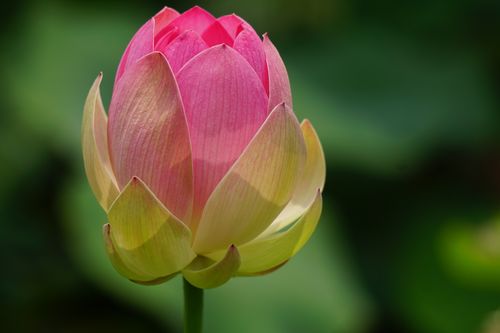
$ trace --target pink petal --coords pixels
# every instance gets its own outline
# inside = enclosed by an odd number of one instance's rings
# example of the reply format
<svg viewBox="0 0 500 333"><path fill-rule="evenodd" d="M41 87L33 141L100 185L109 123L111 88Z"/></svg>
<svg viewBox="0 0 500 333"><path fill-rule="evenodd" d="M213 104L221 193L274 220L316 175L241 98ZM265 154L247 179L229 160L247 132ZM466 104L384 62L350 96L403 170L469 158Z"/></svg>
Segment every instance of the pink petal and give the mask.
<svg viewBox="0 0 500 333"><path fill-rule="evenodd" d="M243 29L238 35L235 40L233 47L236 50L245 58L254 69L261 80L267 92L268 92L268 76L267 71L266 56L262 44L262 42L256 32L247 28L243 28Z"/></svg>
<svg viewBox="0 0 500 333"><path fill-rule="evenodd" d="M178 72L186 62L202 51L208 48L207 44L205 43L197 33L191 30L188 30L180 35L170 43L167 39L163 44L164 39L156 46L156 50L162 52L166 57L174 73Z"/></svg>
<svg viewBox="0 0 500 333"><path fill-rule="evenodd" d="M202 35L202 37L208 46L213 46L219 44L226 44L230 46L234 45L233 44L233 39L221 24L216 20L212 25L207 28Z"/></svg>
<svg viewBox="0 0 500 333"><path fill-rule="evenodd" d="M269 84L269 106L268 108L269 112L274 109L275 106L283 102L292 108L292 99L290 85L286 68L277 50L268 37L266 33L264 36L263 47L266 55Z"/></svg>
<svg viewBox="0 0 500 333"><path fill-rule="evenodd" d="M111 160L120 188L124 187L133 176L141 177L158 198L171 212L184 221L189 219L192 197L192 167L188 128L184 114L182 104L174 76L162 53L154 52L146 56L130 67L118 83L112 98L109 114L108 132Z"/></svg>
<svg viewBox="0 0 500 333"><path fill-rule="evenodd" d="M171 29L170 29L163 34L162 35L157 41L155 38L155 50L158 50L158 46L162 44L162 48L164 48L176 38L179 36L179 29L176 27L171 27Z"/></svg>
<svg viewBox="0 0 500 333"><path fill-rule="evenodd" d="M203 9L197 6L195 6L182 14L171 22L170 23L167 28L171 26L175 26L182 32L186 30L192 30L196 31L200 35L216 20L212 15Z"/></svg>
<svg viewBox="0 0 500 333"><path fill-rule="evenodd" d="M139 29L130 42L125 51L120 62L115 78L115 85L122 76L126 69L131 65L137 62L141 58L145 55L153 51L154 43L154 19L150 19Z"/></svg>
<svg viewBox="0 0 500 333"><path fill-rule="evenodd" d="M199 215L208 197L217 184L241 153L265 119L267 111L267 96L260 81L255 72L244 58L232 48L222 44L206 50L196 56L183 67L177 75L177 79L182 97L190 131L193 159L195 195L194 214L196 219Z"/></svg>
<svg viewBox="0 0 500 333"><path fill-rule="evenodd" d="M222 249L231 244L239 246L250 241L263 232L286 205L292 196L305 162L306 152L304 141L299 125L293 111L283 103L272 111L262 126L241 155L217 186L208 200L204 209L202 217L196 232L193 247L196 253L203 254Z"/></svg>
<svg viewBox="0 0 500 333"><path fill-rule="evenodd" d="M250 24L249 24L244 20L240 17L234 14L229 14L231 15L226 15L218 18L218 20L222 25L234 39L241 31L243 27L248 29L254 31Z"/></svg>
<svg viewBox="0 0 500 333"><path fill-rule="evenodd" d="M156 35L161 31L172 21L180 15L177 11L173 9L168 7L164 7L163 9L154 16L155 24L155 35Z"/></svg>

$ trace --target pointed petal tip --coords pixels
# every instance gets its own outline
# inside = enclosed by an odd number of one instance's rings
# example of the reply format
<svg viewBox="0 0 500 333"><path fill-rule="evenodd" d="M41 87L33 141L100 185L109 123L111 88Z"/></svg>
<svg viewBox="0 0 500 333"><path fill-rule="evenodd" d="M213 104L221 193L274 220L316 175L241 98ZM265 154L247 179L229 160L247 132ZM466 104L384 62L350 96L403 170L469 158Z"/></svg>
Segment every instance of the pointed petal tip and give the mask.
<svg viewBox="0 0 500 333"><path fill-rule="evenodd" d="M235 244L231 244L228 249L227 251L227 255L233 254L231 255L237 255L239 258L239 252L237 246Z"/></svg>
<svg viewBox="0 0 500 333"><path fill-rule="evenodd" d="M241 264L241 260L239 252L236 246L231 245L219 259L214 262L205 263L200 266L203 260L196 262L200 259L203 259L203 257L196 258L192 263L185 268L182 272L185 278L193 285L199 288L206 289L211 289L220 286L230 280L237 272Z"/></svg>
<svg viewBox="0 0 500 333"><path fill-rule="evenodd" d="M103 234L107 235L108 236L110 231L110 227L109 223L105 223L107 224L104 224L102 228L103 232Z"/></svg>
<svg viewBox="0 0 500 333"><path fill-rule="evenodd" d="M155 280L157 279L147 275L141 274L141 273L134 270L123 262L116 250L111 237L111 227L109 223L104 224L102 229L104 241L106 252L111 263L115 270L122 276L136 283L144 283L144 281Z"/></svg>
<svg viewBox="0 0 500 333"><path fill-rule="evenodd" d="M144 61L145 58L150 57L154 59L157 58L159 60L163 59L164 61L165 59L165 57L162 52L155 50L151 52L142 57L139 61Z"/></svg>
<svg viewBox="0 0 500 333"><path fill-rule="evenodd" d="M146 185L137 177L133 177L115 201L108 214L108 219L112 229L110 238L117 254L126 267L131 267L144 277L135 280L146 281L153 280L176 273L192 261L196 255L191 248L191 230L167 210ZM103 231L109 231L108 226Z"/></svg>
<svg viewBox="0 0 500 333"><path fill-rule="evenodd" d="M137 176L133 176L130 181L126 186L126 187L131 186L137 187L138 186L147 187L145 183L138 177Z"/></svg>
<svg viewBox="0 0 500 333"><path fill-rule="evenodd" d="M313 134L319 143L319 137L312 123L309 119L306 118L302 120L302 121L300 124L301 128L304 132L308 132Z"/></svg>
<svg viewBox="0 0 500 333"><path fill-rule="evenodd" d="M139 67L138 66L139 63L148 62L158 62L162 64L164 64L170 68L170 66L165 56L161 51L155 50L153 51L148 53L143 56L137 60L135 66Z"/></svg>
<svg viewBox="0 0 500 333"><path fill-rule="evenodd" d="M209 14L211 16L213 15L200 6L199 5L195 5L182 13L181 15L184 15L188 13L194 13Z"/></svg>
<svg viewBox="0 0 500 333"><path fill-rule="evenodd" d="M221 50L219 51L225 51L230 49L226 43L222 43L214 45L208 49L213 49L214 51L218 50L217 51Z"/></svg>
<svg viewBox="0 0 500 333"><path fill-rule="evenodd" d="M160 14L169 9L170 8L167 6L163 6L163 7L156 15ZM173 10L171 7L170 9Z"/></svg>
<svg viewBox="0 0 500 333"><path fill-rule="evenodd" d="M107 250L110 254L114 252L114 250L112 242L110 236L110 231L111 231L109 223L105 223L102 228L102 232L105 243L106 248Z"/></svg>
<svg viewBox="0 0 500 333"><path fill-rule="evenodd" d="M137 176L132 176L128 183L124 186L122 192L123 192L130 187L135 187L140 186L144 188L148 188L146 184Z"/></svg>
<svg viewBox="0 0 500 333"><path fill-rule="evenodd" d="M162 6L164 7L153 16L156 17L161 16L161 14L165 13L163 12L169 11L173 13L179 14L176 9L166 6Z"/></svg>
<svg viewBox="0 0 500 333"><path fill-rule="evenodd" d="M275 108L270 112L274 112L287 113L296 118L296 116L290 104L286 102L282 102L275 106ZM297 125L300 126L300 125L297 119Z"/></svg>

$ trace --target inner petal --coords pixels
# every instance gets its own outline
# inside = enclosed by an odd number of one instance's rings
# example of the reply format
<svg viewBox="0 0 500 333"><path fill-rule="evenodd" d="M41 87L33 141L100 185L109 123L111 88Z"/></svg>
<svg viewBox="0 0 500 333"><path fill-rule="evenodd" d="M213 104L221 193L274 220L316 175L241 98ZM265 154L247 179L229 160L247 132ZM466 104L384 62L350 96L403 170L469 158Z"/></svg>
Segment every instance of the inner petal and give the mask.
<svg viewBox="0 0 500 333"><path fill-rule="evenodd" d="M182 68L177 75L177 79L184 105L190 134L193 158L194 184L194 219L199 216L207 199L217 184L240 155L265 119L267 104L267 95L256 73L244 58L232 48L225 45L218 45L204 51L197 55Z"/></svg>
<svg viewBox="0 0 500 333"><path fill-rule="evenodd" d="M239 31L239 26L244 23L246 22L238 16L234 14L229 14L231 15L226 15L218 18L218 20L226 30L232 37L234 39L237 35Z"/></svg>
<svg viewBox="0 0 500 333"><path fill-rule="evenodd" d="M219 44L226 44L232 47L233 43L233 39L222 25L217 21L216 21L204 31L202 37L208 46L213 46Z"/></svg>
<svg viewBox="0 0 500 333"><path fill-rule="evenodd" d="M207 44L205 43L197 33L191 30L188 30L180 35L171 42L165 38L157 45L156 49L165 55L170 65L173 72L177 73L187 61L194 57L195 55L208 48Z"/></svg>

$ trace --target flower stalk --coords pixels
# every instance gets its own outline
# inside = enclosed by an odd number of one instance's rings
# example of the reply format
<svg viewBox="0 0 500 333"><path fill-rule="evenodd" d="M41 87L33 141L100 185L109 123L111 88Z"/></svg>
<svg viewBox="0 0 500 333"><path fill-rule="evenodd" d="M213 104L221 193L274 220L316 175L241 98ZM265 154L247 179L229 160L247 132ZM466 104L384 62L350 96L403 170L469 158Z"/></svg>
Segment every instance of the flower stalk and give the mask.
<svg viewBox="0 0 500 333"><path fill-rule="evenodd" d="M184 333L202 333L203 311L203 302L204 290L196 287L192 285L185 279L183 279L184 287Z"/></svg>

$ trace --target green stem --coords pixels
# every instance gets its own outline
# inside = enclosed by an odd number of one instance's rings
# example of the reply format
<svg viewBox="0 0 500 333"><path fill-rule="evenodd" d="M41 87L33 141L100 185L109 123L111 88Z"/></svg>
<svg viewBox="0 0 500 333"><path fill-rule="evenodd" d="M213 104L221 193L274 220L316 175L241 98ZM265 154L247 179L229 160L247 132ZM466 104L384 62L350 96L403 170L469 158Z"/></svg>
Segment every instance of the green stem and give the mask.
<svg viewBox="0 0 500 333"><path fill-rule="evenodd" d="M200 289L192 285L186 280L184 278L184 333L202 333L203 303L203 289Z"/></svg>

